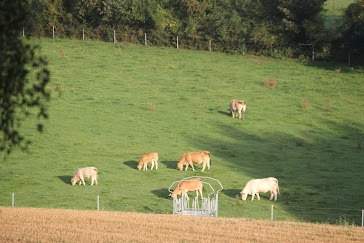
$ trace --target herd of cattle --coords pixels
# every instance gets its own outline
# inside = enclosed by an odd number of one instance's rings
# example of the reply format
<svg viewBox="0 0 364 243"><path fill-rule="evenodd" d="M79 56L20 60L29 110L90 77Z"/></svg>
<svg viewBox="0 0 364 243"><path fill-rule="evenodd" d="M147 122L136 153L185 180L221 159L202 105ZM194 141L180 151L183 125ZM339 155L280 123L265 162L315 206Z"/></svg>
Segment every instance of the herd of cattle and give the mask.
<svg viewBox="0 0 364 243"><path fill-rule="evenodd" d="M251 200L253 201L256 194L259 201L260 199L259 193L265 193L269 191L271 194L270 200L277 200L277 195L280 194L279 190L278 181L276 178L270 177L269 178L257 179L253 179L248 182L240 193L243 201L245 201L248 195L252 196ZM210 172L211 160L211 155L209 151L202 151L200 152L189 152L185 153L177 164L177 168L182 171L185 165L185 172L190 165L194 172L194 168L193 164L203 164L202 172L205 170L206 164ZM200 192L201 199L203 198L202 194L203 184L200 178L194 178L189 180L184 180L177 184L174 190L170 195L173 198L183 194L187 196L187 192L195 191L197 199ZM79 185L85 185L84 178L92 178L91 187L95 183L97 186L97 174L98 172L96 167L87 167L85 168L79 168L75 173L71 180L71 184L74 185L79 181ZM137 165L139 171L143 166L143 172L148 169L147 165L151 162L151 171L155 167L156 171L158 168L158 153L150 153L142 156ZM234 111L238 111L239 119L244 119L244 115L246 110L246 103L242 100L231 100L230 105L230 111L233 118L235 118Z"/></svg>

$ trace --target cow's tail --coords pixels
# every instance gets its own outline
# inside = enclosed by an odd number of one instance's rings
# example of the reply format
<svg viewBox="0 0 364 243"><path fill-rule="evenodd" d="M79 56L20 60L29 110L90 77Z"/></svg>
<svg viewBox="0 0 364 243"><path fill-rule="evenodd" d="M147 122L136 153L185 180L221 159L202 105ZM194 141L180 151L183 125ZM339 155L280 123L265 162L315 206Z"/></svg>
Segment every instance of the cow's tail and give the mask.
<svg viewBox="0 0 364 243"><path fill-rule="evenodd" d="M211 166L212 163L211 156L210 152L206 151L206 153L209 157L209 162Z"/></svg>

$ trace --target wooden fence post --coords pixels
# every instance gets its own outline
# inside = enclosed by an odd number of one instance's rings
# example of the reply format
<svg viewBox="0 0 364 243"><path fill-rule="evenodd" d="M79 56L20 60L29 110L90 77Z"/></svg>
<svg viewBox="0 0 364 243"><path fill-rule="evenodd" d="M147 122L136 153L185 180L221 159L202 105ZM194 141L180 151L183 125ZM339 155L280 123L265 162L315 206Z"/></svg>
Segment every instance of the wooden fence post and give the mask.
<svg viewBox="0 0 364 243"><path fill-rule="evenodd" d="M351 58L350 51L349 49L348 60L348 66L351 66Z"/></svg>
<svg viewBox="0 0 364 243"><path fill-rule="evenodd" d="M116 31L114 29L114 43L116 43Z"/></svg>
<svg viewBox="0 0 364 243"><path fill-rule="evenodd" d="M54 36L55 28L54 25L52 29L53 29L52 33L53 31L53 36L52 34L54 40Z"/></svg>
<svg viewBox="0 0 364 243"><path fill-rule="evenodd" d="M271 221L273 221L273 205L271 205Z"/></svg>
<svg viewBox="0 0 364 243"><path fill-rule="evenodd" d="M177 50L179 48L178 35L177 37Z"/></svg>
<svg viewBox="0 0 364 243"><path fill-rule="evenodd" d="M145 32L145 46L147 46L147 34Z"/></svg>
<svg viewBox="0 0 364 243"><path fill-rule="evenodd" d="M209 51L211 51L211 40L209 40Z"/></svg>
<svg viewBox="0 0 364 243"><path fill-rule="evenodd" d="M315 56L314 58L315 52L314 51L314 47L312 45L312 62L314 62Z"/></svg>
<svg viewBox="0 0 364 243"><path fill-rule="evenodd" d="M12 207L14 207L14 202L15 200L14 195L14 191L12 194Z"/></svg>

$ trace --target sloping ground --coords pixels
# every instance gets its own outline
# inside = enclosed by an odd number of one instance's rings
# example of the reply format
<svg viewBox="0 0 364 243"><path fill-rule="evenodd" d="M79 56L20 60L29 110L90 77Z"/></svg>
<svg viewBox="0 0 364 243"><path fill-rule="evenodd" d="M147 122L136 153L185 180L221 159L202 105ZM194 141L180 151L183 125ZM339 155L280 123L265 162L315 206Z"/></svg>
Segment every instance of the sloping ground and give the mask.
<svg viewBox="0 0 364 243"><path fill-rule="evenodd" d="M364 242L363 229L358 227L348 227L317 224L272 221L265 221L227 218L209 218L168 215L157 215L133 213L109 212L85 211L50 209L20 208L8 208L0 207L0 242L131 242L250 242Z"/></svg>

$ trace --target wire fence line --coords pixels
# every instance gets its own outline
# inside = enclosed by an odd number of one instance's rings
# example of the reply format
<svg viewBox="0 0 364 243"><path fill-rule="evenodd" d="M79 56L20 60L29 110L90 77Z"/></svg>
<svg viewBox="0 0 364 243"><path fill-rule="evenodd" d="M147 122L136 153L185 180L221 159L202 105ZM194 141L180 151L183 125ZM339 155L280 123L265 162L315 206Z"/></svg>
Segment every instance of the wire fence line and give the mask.
<svg viewBox="0 0 364 243"><path fill-rule="evenodd" d="M273 204L268 209L265 205L258 209L267 211L267 217L264 219L277 220L287 220L288 216L292 214L300 221L309 222L320 222L344 225L355 225L364 227L364 209L345 207L347 208L339 207L336 208L332 207L324 207L320 208L314 207L307 207ZM116 211L116 209L108 205L108 201L104 201L100 195L89 195L85 198L71 199L77 201L76 205L83 205L83 208L69 208L68 203L69 199L62 196L53 195L53 196L42 195L32 196L33 201L29 202L29 195L25 195L24 193L13 193L11 195L2 193L0 196L0 206L9 207L41 207L48 208L49 203L57 202L58 206L54 207L54 208L79 210ZM164 211L172 213L172 202L171 205L171 209ZM61 202L67 202L63 205ZM23 201L27 199L27 203Z"/></svg>
<svg viewBox="0 0 364 243"><path fill-rule="evenodd" d="M274 57L280 57L290 55L289 53L291 52L290 48L278 47L274 47L258 51L258 53ZM198 44L196 49L201 49L210 51L210 52L214 49L220 51L221 47L219 43L214 44L214 40L210 39L200 38L198 42L205 43L204 45ZM249 48L249 44L244 42L242 44L238 42L236 43L231 43L230 47L233 48L229 51L237 51L243 55L248 54L248 50L253 50L256 48ZM297 43L298 46L309 46L302 49L305 56L309 57L312 62L316 61L315 60L315 52L317 51L312 43L305 44ZM183 38L177 35L170 38L168 45L174 47L178 49L183 47ZM151 44L150 36L145 31L142 36L137 37L138 43L147 46ZM122 34L115 30L113 30L112 37L113 44L119 41L124 41L128 42ZM347 61L348 66L352 66L352 58L353 54L350 50L346 51L345 49L342 59ZM79 39L85 41L87 34L83 27ZM55 26L52 26L52 39L57 38ZM24 26L21 32L22 36L25 37L26 33ZM99 38L88 38L91 39L99 40ZM222 50L226 50L225 46ZM252 54L257 54L253 52Z"/></svg>

